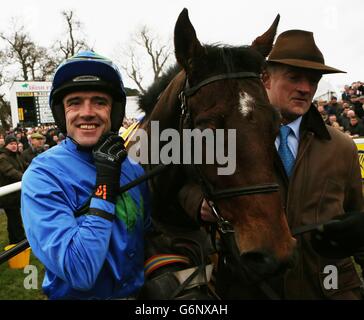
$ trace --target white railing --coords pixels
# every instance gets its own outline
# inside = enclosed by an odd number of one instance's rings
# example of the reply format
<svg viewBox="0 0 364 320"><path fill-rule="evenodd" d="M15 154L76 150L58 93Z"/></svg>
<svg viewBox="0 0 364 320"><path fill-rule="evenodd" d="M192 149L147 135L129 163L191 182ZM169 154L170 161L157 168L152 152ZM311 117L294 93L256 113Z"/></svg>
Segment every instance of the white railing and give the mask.
<svg viewBox="0 0 364 320"><path fill-rule="evenodd" d="M21 190L21 181L14 183L1 187L0 188L0 197L8 194L11 193Z"/></svg>
<svg viewBox="0 0 364 320"><path fill-rule="evenodd" d="M25 239L20 242L14 247L6 251L2 252L0 252L0 264L1 264L7 261L11 258L15 256L29 247L29 242ZM21 190L21 181L14 183L1 187L0 188L0 197Z"/></svg>

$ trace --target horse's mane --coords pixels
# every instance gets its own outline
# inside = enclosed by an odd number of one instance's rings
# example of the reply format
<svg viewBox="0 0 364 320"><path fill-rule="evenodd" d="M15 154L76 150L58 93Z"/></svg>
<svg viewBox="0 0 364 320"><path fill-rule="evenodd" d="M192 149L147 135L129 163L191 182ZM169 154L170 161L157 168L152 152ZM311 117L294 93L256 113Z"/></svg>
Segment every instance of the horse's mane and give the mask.
<svg viewBox="0 0 364 320"><path fill-rule="evenodd" d="M211 45L205 45L206 53L204 56L204 66L202 69L206 70L207 73L212 72L230 72L243 71L241 70L259 72L260 70L263 59L255 50L249 50L249 46L234 46L218 44ZM151 113L157 101L158 97L182 68L177 63L171 67L157 80L149 87L145 93L139 96L139 107L148 115Z"/></svg>
<svg viewBox="0 0 364 320"><path fill-rule="evenodd" d="M170 82L177 74L181 69L181 68L177 63L170 67L166 72L162 74L162 76L151 85L144 94L140 94L138 103L140 108L148 115L151 113L154 107L157 102L158 97L163 90L167 87Z"/></svg>
<svg viewBox="0 0 364 320"><path fill-rule="evenodd" d="M251 52L252 54L252 50L249 50L249 46L234 46L223 44L219 44L207 45L205 46L207 54L206 64L208 65L208 68L214 70L218 72L227 72L227 73L239 71L241 69L246 69L247 71L251 68L253 64L256 65L256 59L252 59Z"/></svg>

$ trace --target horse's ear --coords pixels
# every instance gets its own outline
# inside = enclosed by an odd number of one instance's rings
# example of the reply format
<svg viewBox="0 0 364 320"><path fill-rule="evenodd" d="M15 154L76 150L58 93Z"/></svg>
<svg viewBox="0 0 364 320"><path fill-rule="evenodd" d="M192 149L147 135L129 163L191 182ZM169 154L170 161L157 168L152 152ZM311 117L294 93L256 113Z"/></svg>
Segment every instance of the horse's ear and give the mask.
<svg viewBox="0 0 364 320"><path fill-rule="evenodd" d="M185 7L180 14L177 20L174 31L174 35L175 55L178 62L187 72L191 64L189 63L191 59L195 57L201 56L204 52L203 46L202 46L197 38L195 30L189 19L188 15L188 11Z"/></svg>
<svg viewBox="0 0 364 320"><path fill-rule="evenodd" d="M273 45L273 43L277 30L278 24L280 19L280 15L278 14L270 28L262 35L256 38L253 42L251 46L253 48L260 52L264 57L267 57L272 49Z"/></svg>

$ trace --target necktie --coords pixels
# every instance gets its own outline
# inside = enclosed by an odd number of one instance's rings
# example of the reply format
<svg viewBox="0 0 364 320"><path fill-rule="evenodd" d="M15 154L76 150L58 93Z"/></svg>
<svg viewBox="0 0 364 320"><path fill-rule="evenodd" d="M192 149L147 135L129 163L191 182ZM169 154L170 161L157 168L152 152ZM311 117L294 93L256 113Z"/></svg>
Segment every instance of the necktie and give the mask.
<svg viewBox="0 0 364 320"><path fill-rule="evenodd" d="M286 172L288 176L289 177L290 177L294 165L295 159L293 154L289 148L288 143L288 137L291 132L291 128L288 126L281 126L280 129L280 144L278 150L278 152L283 163Z"/></svg>

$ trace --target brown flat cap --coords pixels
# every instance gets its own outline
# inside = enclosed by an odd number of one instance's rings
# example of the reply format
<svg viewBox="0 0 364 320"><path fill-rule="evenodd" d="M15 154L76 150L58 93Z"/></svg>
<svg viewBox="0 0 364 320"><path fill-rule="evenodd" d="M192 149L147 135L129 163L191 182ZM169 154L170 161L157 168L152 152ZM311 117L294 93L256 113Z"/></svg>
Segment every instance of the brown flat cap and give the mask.
<svg viewBox="0 0 364 320"><path fill-rule="evenodd" d="M347 72L325 65L324 59L323 55L315 43L312 31L311 32L300 30L288 30L279 35L267 60L269 62L274 62L288 65L296 67L311 69L320 71L324 74L333 73L345 73Z"/></svg>
<svg viewBox="0 0 364 320"><path fill-rule="evenodd" d="M43 135L36 132L32 134L31 135L31 139L44 139L45 137Z"/></svg>

